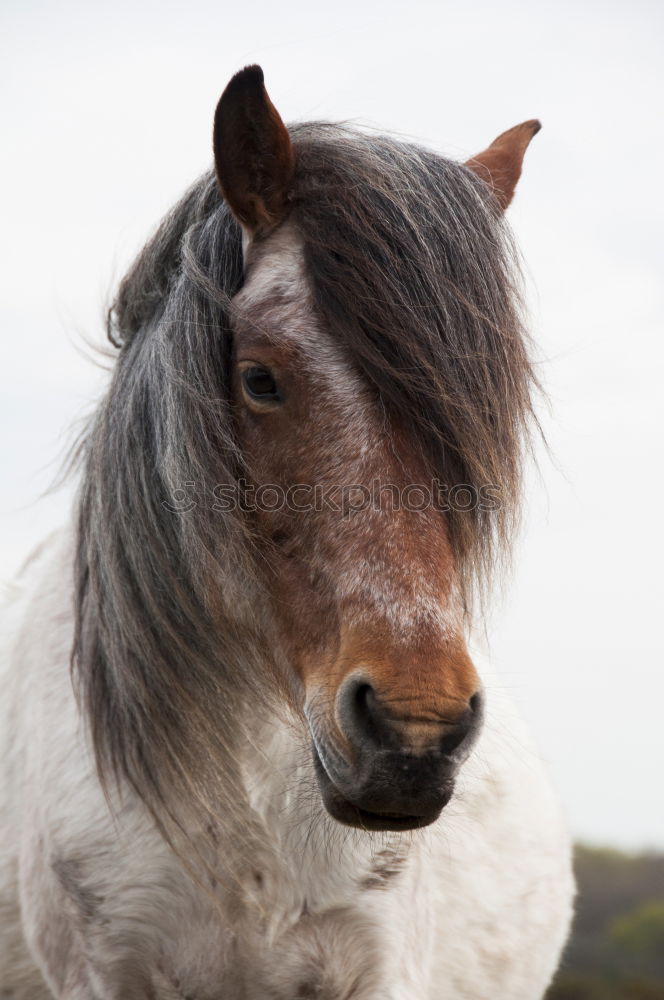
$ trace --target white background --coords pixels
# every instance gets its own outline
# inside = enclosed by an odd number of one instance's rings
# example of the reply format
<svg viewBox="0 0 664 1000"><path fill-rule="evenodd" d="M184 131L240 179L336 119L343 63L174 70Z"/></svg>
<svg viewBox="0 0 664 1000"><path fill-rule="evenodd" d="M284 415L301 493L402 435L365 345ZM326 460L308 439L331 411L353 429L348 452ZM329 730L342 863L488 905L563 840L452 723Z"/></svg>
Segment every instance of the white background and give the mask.
<svg viewBox="0 0 664 1000"><path fill-rule="evenodd" d="M191 181L210 164L211 121L216 100L231 74L248 62L261 62L270 94L285 119L352 119L404 134L457 158L477 152L507 127L535 116L545 125L532 144L511 216L527 265L530 310L551 408L541 412L554 460L543 454L527 486L527 525L518 548L513 579L490 627L492 646L506 685L522 705L551 766L577 837L632 847L664 844L664 657L662 651L662 460L664 153L662 54L664 7L656 1L504 3L277 2L34 2L3 4L0 268L2 489L0 496L0 575L9 580L34 541L67 514L69 491L35 502L56 473L72 423L88 412L104 376L81 352L86 342L102 343L101 316L113 287L155 223Z"/></svg>

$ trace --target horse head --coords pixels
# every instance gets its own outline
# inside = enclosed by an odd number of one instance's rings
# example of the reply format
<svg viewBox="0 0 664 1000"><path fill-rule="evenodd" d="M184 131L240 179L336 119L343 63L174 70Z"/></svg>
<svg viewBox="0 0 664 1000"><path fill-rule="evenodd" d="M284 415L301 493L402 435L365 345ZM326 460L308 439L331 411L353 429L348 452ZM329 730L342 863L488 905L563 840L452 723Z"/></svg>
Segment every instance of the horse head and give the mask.
<svg viewBox="0 0 664 1000"><path fill-rule="evenodd" d="M235 76L220 99L215 117L214 148L218 184L243 232L243 285L232 301L231 407L245 470L245 500L265 563L273 620L273 642L281 651L282 682L306 716L320 791L327 810L340 822L378 831L418 828L435 820L452 795L456 773L469 754L482 724L482 687L466 647L463 589L459 568L463 545L450 527L449 511L426 488L438 467L426 436L437 415L426 411L428 397L447 390L435 369L440 363L462 368L472 350L450 316L438 317L409 358L408 329L398 330L404 298L412 320L420 288L403 288L406 274L427 268L427 261L402 263L417 244L417 222L381 170L381 155L348 169L347 181L372 189L365 220L351 220L344 245L344 189L320 189L320 200L336 198L339 227L326 226L300 192L307 175L307 149L298 149L266 93L260 68L251 66ZM530 121L505 134L464 168L469 196L488 205L496 220L511 199L524 151L538 124ZM478 446L497 449L487 430L499 414L486 369L484 398L471 398L472 380L449 402L459 422L475 422ZM404 337L402 357L395 360L381 352L379 338L389 331L393 340ZM442 323L452 349L437 359L435 341ZM440 441L441 450L462 458L463 444L453 439ZM394 403L394 383L400 380L411 409ZM407 503L417 484L428 503ZM419 323L426 325L430 304L421 300ZM370 278L353 284L353 275L369 272ZM487 311L485 304L474 302L468 311Z"/></svg>

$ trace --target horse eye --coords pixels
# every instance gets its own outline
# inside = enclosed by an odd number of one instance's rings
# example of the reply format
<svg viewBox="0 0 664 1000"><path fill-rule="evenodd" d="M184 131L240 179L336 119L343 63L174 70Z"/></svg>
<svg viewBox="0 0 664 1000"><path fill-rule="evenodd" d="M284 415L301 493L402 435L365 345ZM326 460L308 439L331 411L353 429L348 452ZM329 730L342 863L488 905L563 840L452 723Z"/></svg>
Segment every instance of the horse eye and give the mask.
<svg viewBox="0 0 664 1000"><path fill-rule="evenodd" d="M282 397L274 378L268 369L260 366L256 366L244 370L242 373L242 380L244 388L248 395L253 399L260 401L273 401L282 402Z"/></svg>

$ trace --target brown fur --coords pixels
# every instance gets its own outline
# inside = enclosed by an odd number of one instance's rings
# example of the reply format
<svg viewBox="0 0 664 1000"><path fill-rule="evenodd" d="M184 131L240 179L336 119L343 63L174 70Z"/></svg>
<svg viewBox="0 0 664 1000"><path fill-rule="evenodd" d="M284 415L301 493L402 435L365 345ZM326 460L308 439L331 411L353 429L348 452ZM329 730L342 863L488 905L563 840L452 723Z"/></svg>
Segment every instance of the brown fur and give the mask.
<svg viewBox="0 0 664 1000"><path fill-rule="evenodd" d="M216 169L221 190L239 221L254 232L271 228L284 218L294 167L294 158L289 134L266 92L261 68L255 65L246 68L233 77L219 101L215 115L213 141Z"/></svg>
<svg viewBox="0 0 664 1000"><path fill-rule="evenodd" d="M494 193L503 211L507 208L512 200L521 173L524 154L531 140L541 130L541 123L537 120L529 120L510 129L498 136L486 150L467 161L467 166L486 182Z"/></svg>

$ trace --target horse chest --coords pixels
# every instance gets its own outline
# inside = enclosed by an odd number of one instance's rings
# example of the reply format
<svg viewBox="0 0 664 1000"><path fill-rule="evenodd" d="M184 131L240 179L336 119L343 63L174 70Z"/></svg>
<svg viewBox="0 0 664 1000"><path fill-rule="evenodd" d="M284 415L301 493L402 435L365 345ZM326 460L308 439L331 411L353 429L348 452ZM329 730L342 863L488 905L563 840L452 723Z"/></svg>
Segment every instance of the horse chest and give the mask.
<svg viewBox="0 0 664 1000"><path fill-rule="evenodd" d="M231 893L223 902L223 913L197 895L185 901L160 947L153 978L161 1000L248 1000L308 1000L336 1000L391 997L386 984L384 948L386 914L394 908L388 885L399 869L391 851L383 850L360 877L328 879L323 872L320 886L299 884L285 868L248 872L239 896Z"/></svg>

